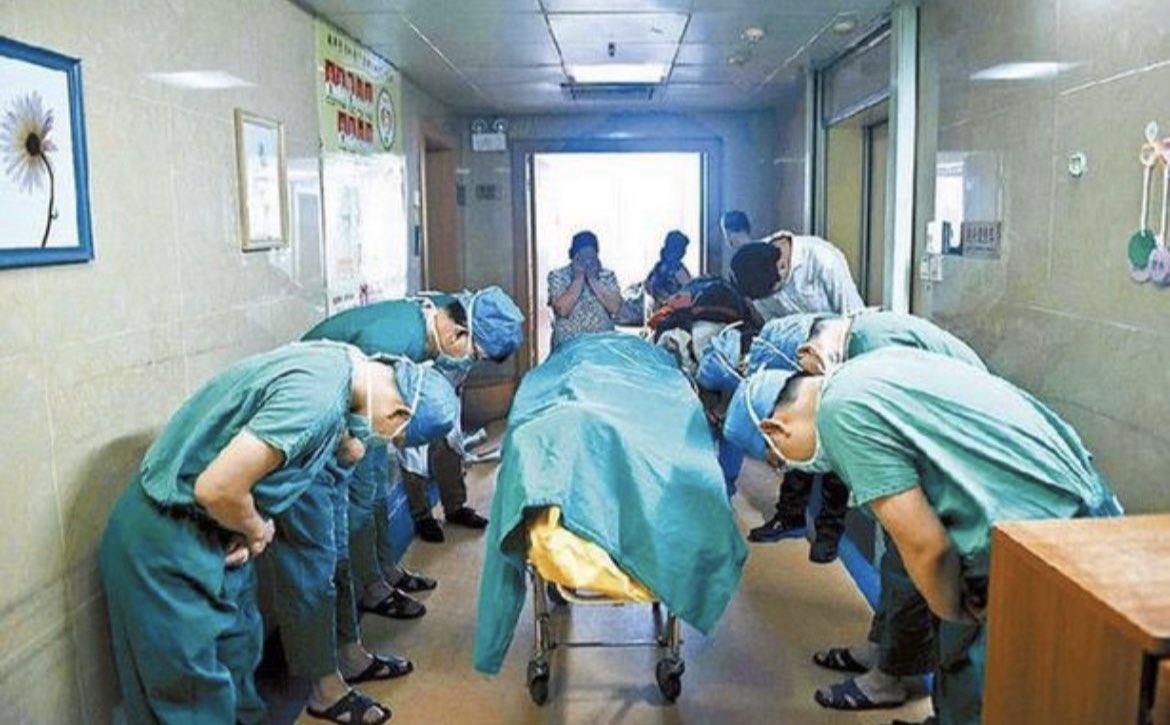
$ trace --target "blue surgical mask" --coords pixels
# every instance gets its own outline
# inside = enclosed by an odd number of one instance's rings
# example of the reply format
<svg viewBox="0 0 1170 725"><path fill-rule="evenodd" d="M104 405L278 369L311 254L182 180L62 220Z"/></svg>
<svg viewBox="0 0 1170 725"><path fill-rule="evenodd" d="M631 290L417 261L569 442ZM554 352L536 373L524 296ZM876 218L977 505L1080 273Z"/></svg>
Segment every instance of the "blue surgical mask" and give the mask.
<svg viewBox="0 0 1170 725"><path fill-rule="evenodd" d="M833 467L824 451L819 434L814 429L814 435L816 439L815 449L812 455L809 459L802 461L791 460L787 461L788 465L793 469L807 473L814 474L824 474L833 472Z"/></svg>
<svg viewBox="0 0 1170 725"><path fill-rule="evenodd" d="M461 385L470 373L476 362L472 356L456 357L442 353L434 361L435 368L449 380L455 388Z"/></svg>

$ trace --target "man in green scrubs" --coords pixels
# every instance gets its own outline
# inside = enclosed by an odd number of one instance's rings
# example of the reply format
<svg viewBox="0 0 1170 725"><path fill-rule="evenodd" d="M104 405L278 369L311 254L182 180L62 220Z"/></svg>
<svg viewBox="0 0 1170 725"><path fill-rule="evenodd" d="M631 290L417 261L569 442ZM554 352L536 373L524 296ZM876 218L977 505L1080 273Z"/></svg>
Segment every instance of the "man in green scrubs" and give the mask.
<svg viewBox="0 0 1170 725"><path fill-rule="evenodd" d="M261 655L262 629L254 598L253 561L274 540L274 520L319 482L318 474L335 455L346 428L357 428L359 419L378 436L425 439L444 434L454 423L453 391L438 374L401 358L388 364L371 360L349 345L322 342L291 344L241 361L207 382L179 409L147 453L133 481L114 506L100 549L101 572L109 611L111 642L129 723L255 723L263 720L263 706L254 688L253 671ZM353 723L372 713L385 722L390 712L356 692L345 703Z"/></svg>
<svg viewBox="0 0 1170 725"><path fill-rule="evenodd" d="M1006 381L958 360L919 350L893 347L864 354L822 377L769 369L755 374L737 390L728 413L725 435L749 450L757 450L761 438L774 463L811 470L832 469L843 477L857 503L872 512L901 552L909 576L943 625L939 633L939 660L934 698L937 720L945 725L979 723L985 648L985 613L991 528L996 521L1121 515L1121 507L1074 430L1044 405Z"/></svg>
<svg viewBox="0 0 1170 725"><path fill-rule="evenodd" d="M860 710L895 706L909 699L913 680L932 671L935 665L934 626L926 603L909 578L896 547L884 531L885 550L880 563L881 592L866 642L848 647L835 647L813 654L814 663L830 669L859 675L818 690L814 698L826 708ZM809 374L822 374L857 356L888 347L907 347L929 351L964 362L981 371L987 368L975 352L961 340L922 317L885 311L865 311L845 317L825 313L792 315L769 322L753 341L749 354L749 370L771 369L792 370L798 366Z"/></svg>

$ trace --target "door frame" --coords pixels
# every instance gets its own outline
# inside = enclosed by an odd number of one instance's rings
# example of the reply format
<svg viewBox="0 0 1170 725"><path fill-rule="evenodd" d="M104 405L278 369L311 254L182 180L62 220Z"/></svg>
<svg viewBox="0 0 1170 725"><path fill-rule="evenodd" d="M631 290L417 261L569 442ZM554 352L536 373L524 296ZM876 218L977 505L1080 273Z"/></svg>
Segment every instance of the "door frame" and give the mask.
<svg viewBox="0 0 1170 725"><path fill-rule="evenodd" d="M459 232L459 215L455 194L457 158L459 150L459 142L439 125L427 119L421 119L419 128L420 134L419 159L419 192L420 196L419 223L421 228L420 271L422 289L429 290L434 287L430 271L430 235L428 213L430 199L428 192L428 151L440 151L452 153L456 161L451 174L451 196L448 210L452 215L453 229L456 250L460 250L456 260L456 273L461 285L466 278L463 266L464 256L461 252L461 236Z"/></svg>
<svg viewBox="0 0 1170 725"><path fill-rule="evenodd" d="M532 159L538 153L575 153L692 152L700 154L701 162L700 257L704 270L722 270L722 247L718 220L722 210L722 173L723 141L717 137L675 138L586 138L525 139L511 143L511 189L514 243L514 297L527 317L525 343L517 353L516 362L517 378L527 371L536 359L535 312L540 300L535 300L536 280L533 223L535 212Z"/></svg>

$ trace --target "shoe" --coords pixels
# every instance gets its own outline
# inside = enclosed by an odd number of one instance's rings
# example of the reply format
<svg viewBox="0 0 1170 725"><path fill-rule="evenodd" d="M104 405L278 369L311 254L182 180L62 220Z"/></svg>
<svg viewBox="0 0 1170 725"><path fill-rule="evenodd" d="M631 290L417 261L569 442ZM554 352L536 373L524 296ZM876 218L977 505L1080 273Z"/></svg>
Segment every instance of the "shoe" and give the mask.
<svg viewBox="0 0 1170 725"><path fill-rule="evenodd" d="M447 523L458 525L473 529L484 529L488 525L489 521L478 513L472 508L465 506L452 513L448 513L445 518Z"/></svg>
<svg viewBox="0 0 1170 725"><path fill-rule="evenodd" d="M747 538L752 542L775 542L787 538L799 538L806 535L806 525L802 522L798 524L783 521L777 514L760 526L751 530Z"/></svg>
<svg viewBox="0 0 1170 725"><path fill-rule="evenodd" d="M403 592L410 593L414 593L433 590L437 587L437 582L435 579L403 569L404 574L394 587Z"/></svg>
<svg viewBox="0 0 1170 725"><path fill-rule="evenodd" d="M809 560L814 563L825 564L835 561L838 557L838 540L821 537L817 537L810 547L809 552Z"/></svg>
<svg viewBox="0 0 1170 725"><path fill-rule="evenodd" d="M416 535L423 541L431 543L441 543L445 541L445 536L441 526L436 519L430 516L413 520Z"/></svg>
<svg viewBox="0 0 1170 725"><path fill-rule="evenodd" d="M397 589L393 589L387 597L372 606L368 606L359 601L358 612L369 613L393 619L418 619L426 614L426 607L419 601Z"/></svg>

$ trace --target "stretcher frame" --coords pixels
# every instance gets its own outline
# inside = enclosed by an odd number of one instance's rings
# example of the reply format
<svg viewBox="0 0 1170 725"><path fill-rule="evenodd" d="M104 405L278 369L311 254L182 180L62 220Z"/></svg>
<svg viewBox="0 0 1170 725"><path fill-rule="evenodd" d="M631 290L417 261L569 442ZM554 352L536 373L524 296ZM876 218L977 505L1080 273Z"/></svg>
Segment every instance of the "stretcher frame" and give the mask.
<svg viewBox="0 0 1170 725"><path fill-rule="evenodd" d="M681 693L681 678L685 670L685 663L681 656L681 624L676 615L667 611L664 623L662 614L663 608L659 601L650 602L655 628L655 639L611 641L603 640L574 641L558 639L552 626L549 598L560 604L591 606L624 606L635 602L586 593L544 579L534 567L529 565L528 570L533 592L534 636L533 653L527 667L527 687L534 704L543 705L548 701L551 669L549 654L558 647L573 648L654 648L663 650L655 669L656 681L660 691L668 702L674 703Z"/></svg>

